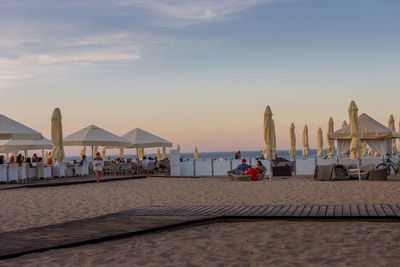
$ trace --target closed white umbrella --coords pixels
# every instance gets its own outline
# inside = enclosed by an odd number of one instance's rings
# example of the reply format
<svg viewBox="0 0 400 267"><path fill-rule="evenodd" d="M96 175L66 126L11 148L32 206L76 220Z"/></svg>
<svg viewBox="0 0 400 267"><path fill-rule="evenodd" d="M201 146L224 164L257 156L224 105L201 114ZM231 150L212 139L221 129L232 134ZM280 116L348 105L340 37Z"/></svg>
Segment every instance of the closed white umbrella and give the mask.
<svg viewBox="0 0 400 267"><path fill-rule="evenodd" d="M367 156L368 151L367 148L367 144L364 140L361 144L361 153L363 157Z"/></svg>
<svg viewBox="0 0 400 267"><path fill-rule="evenodd" d="M157 148L157 159L158 161L161 160L161 153L160 148Z"/></svg>
<svg viewBox="0 0 400 267"><path fill-rule="evenodd" d="M271 160L275 159L275 153L274 146L276 146L276 143L274 144L275 139L274 124L272 117L272 112L269 105L268 107L267 105L264 115L264 128L263 126L264 132L264 140L266 145L263 151L264 151L264 158L267 160Z"/></svg>
<svg viewBox="0 0 400 267"><path fill-rule="evenodd" d="M138 156L140 161L142 161L143 160L145 155L144 148L139 148L138 151Z"/></svg>
<svg viewBox="0 0 400 267"><path fill-rule="evenodd" d="M290 156L294 159L296 158L296 141L295 130L295 126L293 122L290 127L290 148L289 152Z"/></svg>
<svg viewBox="0 0 400 267"><path fill-rule="evenodd" d="M370 157L374 157L374 154L372 149L370 148L372 147L369 147L368 156Z"/></svg>
<svg viewBox="0 0 400 267"><path fill-rule="evenodd" d="M102 152L102 157L104 161L106 158L106 147L103 147Z"/></svg>
<svg viewBox="0 0 400 267"><path fill-rule="evenodd" d="M325 156L323 149L323 135L321 127L319 127L317 135L317 145L318 147L317 156L320 157L320 158Z"/></svg>
<svg viewBox="0 0 400 267"><path fill-rule="evenodd" d="M194 149L194 160L198 160L199 159L198 156L198 149L196 146Z"/></svg>
<svg viewBox="0 0 400 267"><path fill-rule="evenodd" d="M309 158L309 140L308 131L308 127L306 124L303 131L303 137L302 141L303 147L302 155L307 158L308 156Z"/></svg>
<svg viewBox="0 0 400 267"><path fill-rule="evenodd" d="M358 111L358 109L354 101L352 101L349 108L348 112L349 116L351 135L350 154L350 158L353 160L360 160L361 156L361 145L359 133Z"/></svg>
<svg viewBox="0 0 400 267"><path fill-rule="evenodd" d="M167 158L166 151L166 147L162 147L162 160L165 160Z"/></svg>
<svg viewBox="0 0 400 267"><path fill-rule="evenodd" d="M51 119L51 137L53 145L52 154L51 152L52 158L56 161L61 161L63 160L65 156L63 144L63 138L62 119L61 112L59 108L55 108Z"/></svg>
<svg viewBox="0 0 400 267"><path fill-rule="evenodd" d="M86 155L86 146L83 146L82 151L81 149L80 156L82 160L84 158L82 157Z"/></svg>
<svg viewBox="0 0 400 267"><path fill-rule="evenodd" d="M347 125L347 121L345 119L342 124L342 128L346 127Z"/></svg>
<svg viewBox="0 0 400 267"><path fill-rule="evenodd" d="M123 158L124 156L124 150L125 149L121 148L119 150L119 158Z"/></svg>
<svg viewBox="0 0 400 267"><path fill-rule="evenodd" d="M177 150L180 151L181 149L181 148L179 144L178 143Z"/></svg>
<svg viewBox="0 0 400 267"><path fill-rule="evenodd" d="M334 131L334 123L332 117L329 120L328 125L327 142L327 155L329 158L333 158L335 150L334 143L334 141L329 138L329 134L333 133Z"/></svg>
<svg viewBox="0 0 400 267"><path fill-rule="evenodd" d="M388 122L388 128L394 131L395 131L395 121L393 115L390 115ZM392 140L392 155L396 155L397 151L396 144L396 140L394 137Z"/></svg>

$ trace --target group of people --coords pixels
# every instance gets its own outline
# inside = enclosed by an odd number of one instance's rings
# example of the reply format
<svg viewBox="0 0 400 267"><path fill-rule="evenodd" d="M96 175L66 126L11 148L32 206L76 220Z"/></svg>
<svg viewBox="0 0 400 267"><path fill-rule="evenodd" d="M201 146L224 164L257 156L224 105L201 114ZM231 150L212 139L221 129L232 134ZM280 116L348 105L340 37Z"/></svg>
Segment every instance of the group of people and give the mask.
<svg viewBox="0 0 400 267"><path fill-rule="evenodd" d="M237 166L236 171L236 175L251 175L251 180L253 181L257 181L258 177L266 170L265 165L264 167L262 163L259 159L254 167L248 164L247 163L246 159L242 159L242 163Z"/></svg>
<svg viewBox="0 0 400 267"><path fill-rule="evenodd" d="M0 164L19 164L19 165L22 169L22 165L25 163L27 163L31 169L32 168L36 166L33 166L33 163L43 162L43 161L42 157L38 157L35 153L32 157L31 159L30 157L24 158L26 157L21 154L19 154L15 157L13 154L8 161L2 154L0 157Z"/></svg>

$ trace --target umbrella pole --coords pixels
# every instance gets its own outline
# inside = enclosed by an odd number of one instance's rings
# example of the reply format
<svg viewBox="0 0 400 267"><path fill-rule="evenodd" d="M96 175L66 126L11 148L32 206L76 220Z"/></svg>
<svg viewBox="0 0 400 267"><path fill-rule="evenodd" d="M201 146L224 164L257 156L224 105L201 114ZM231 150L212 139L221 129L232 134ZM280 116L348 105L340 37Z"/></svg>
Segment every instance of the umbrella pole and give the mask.
<svg viewBox="0 0 400 267"><path fill-rule="evenodd" d="M357 162L358 169L358 173L359 181L361 181L360 165L360 162L361 160Z"/></svg>
<svg viewBox="0 0 400 267"><path fill-rule="evenodd" d="M92 162L94 162L94 148L95 147L91 146L92 154Z"/></svg>
<svg viewBox="0 0 400 267"><path fill-rule="evenodd" d="M136 163L137 175L139 172L139 165L138 162L139 164L138 152L139 154L138 150L139 152L138 147L136 147L137 153L136 161L137 165Z"/></svg>

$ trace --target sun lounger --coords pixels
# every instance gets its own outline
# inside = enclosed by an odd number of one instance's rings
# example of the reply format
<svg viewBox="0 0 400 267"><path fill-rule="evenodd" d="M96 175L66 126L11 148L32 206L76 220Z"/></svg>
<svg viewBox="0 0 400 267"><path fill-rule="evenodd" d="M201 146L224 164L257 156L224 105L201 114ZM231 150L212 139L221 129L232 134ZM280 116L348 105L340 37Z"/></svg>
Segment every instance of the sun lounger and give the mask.
<svg viewBox="0 0 400 267"><path fill-rule="evenodd" d="M314 180L321 181L329 181L332 179L332 175L335 164L332 164L328 165L317 165L315 168L314 176Z"/></svg>
<svg viewBox="0 0 400 267"><path fill-rule="evenodd" d="M333 171L331 180L334 181L340 181L349 180L349 175L345 166L338 164L339 165L335 165Z"/></svg>
<svg viewBox="0 0 400 267"><path fill-rule="evenodd" d="M387 180L387 175L389 166L385 168L373 170L370 170L368 174L368 179L371 180Z"/></svg>

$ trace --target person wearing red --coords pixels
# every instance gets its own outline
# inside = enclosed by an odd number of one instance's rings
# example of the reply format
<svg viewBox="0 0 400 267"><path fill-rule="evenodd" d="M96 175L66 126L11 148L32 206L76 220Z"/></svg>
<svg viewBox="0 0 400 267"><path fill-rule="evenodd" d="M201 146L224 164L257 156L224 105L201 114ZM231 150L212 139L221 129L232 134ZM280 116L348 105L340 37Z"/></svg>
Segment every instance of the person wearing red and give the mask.
<svg viewBox="0 0 400 267"><path fill-rule="evenodd" d="M242 175L250 175L252 176L251 180L253 181L257 181L258 176L266 169L263 165L261 161L257 161L257 162L256 166L251 168L246 172Z"/></svg>

